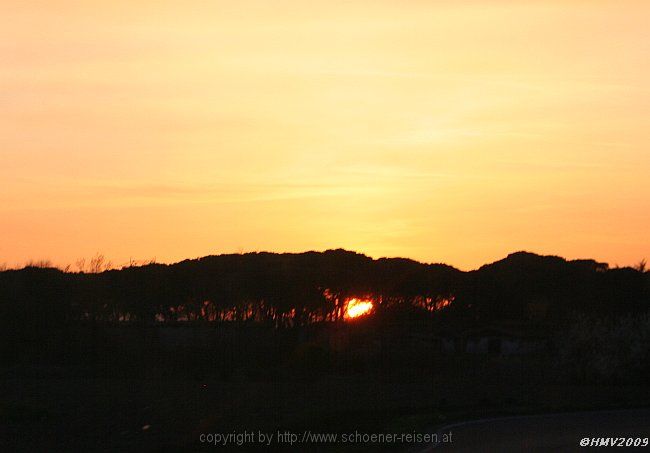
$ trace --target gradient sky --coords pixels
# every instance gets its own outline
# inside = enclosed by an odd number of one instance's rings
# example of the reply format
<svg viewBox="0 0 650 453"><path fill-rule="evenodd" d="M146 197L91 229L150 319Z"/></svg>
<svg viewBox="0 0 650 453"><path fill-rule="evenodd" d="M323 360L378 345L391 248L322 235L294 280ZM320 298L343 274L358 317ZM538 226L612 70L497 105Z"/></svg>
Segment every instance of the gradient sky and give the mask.
<svg viewBox="0 0 650 453"><path fill-rule="evenodd" d="M244 251L301 251L343 247L378 256L402 256L471 269L520 249L575 258L590 257L620 265L634 264L650 254L650 1L518 1L328 0L292 1L5 1L0 6L0 264L19 265L30 259L49 259L61 265L101 252L119 265L133 258L170 262L189 257Z"/></svg>

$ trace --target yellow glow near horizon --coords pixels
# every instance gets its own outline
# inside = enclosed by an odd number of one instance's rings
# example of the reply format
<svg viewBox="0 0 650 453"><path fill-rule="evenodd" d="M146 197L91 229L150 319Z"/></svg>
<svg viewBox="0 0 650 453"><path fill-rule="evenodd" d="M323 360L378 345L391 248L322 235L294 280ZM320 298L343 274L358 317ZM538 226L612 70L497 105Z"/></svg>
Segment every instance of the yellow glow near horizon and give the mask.
<svg viewBox="0 0 650 453"><path fill-rule="evenodd" d="M189 257L241 251L303 251L342 247L378 256L402 256L471 269L517 250L597 259L625 266L650 256L647 228L650 223L650 60L647 1L513 0L406 2L394 0L315 1L85 1L29 2L3 1L0 32L0 264L18 265L30 259L49 259L61 265L102 252L118 265L132 258L170 262Z"/></svg>

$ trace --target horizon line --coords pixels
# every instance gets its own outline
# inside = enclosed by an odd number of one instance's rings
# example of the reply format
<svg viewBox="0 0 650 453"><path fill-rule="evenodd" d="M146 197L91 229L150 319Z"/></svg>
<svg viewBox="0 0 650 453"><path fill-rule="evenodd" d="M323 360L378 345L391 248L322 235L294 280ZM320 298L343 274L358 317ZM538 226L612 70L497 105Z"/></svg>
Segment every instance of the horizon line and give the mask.
<svg viewBox="0 0 650 453"><path fill-rule="evenodd" d="M219 253L184 258L180 260L158 261L156 257L148 259L139 260L133 259L121 264L115 264L103 254L98 252L88 259L80 257L74 264L58 264L49 259L29 259L23 264L8 265L0 262L0 272L38 267L61 270L66 273L94 273L108 271L117 271L133 267L142 267L150 265L157 265L172 266L189 261L199 261L207 258L233 256L257 255L261 254L278 255L303 255L311 253L322 254L329 252L345 252L363 256L373 261L386 260L406 260L425 265L440 265L447 266L462 272L472 272L504 260L514 255L521 254L526 254L544 258L558 258L567 262L592 261L609 269L628 268L637 269L641 266L645 266L646 258L641 258L635 265L625 265L621 266L617 263L612 266L609 262L601 261L594 258L570 258L557 254L545 254L523 249L510 252L501 258L481 264L477 267L469 269L462 269L454 265L440 261L425 261L403 256L380 256L376 257L360 251L340 247L336 248L327 248L322 250L282 251L257 250ZM100 260L96 264L102 267L97 272L79 268L80 260L89 265L94 260Z"/></svg>

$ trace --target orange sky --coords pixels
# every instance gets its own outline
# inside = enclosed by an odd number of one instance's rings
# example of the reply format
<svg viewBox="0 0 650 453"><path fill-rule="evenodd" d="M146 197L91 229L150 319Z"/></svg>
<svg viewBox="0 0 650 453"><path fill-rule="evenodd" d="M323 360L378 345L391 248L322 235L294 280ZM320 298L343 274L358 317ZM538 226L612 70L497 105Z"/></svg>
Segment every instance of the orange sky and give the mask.
<svg viewBox="0 0 650 453"><path fill-rule="evenodd" d="M19 265L30 259L48 259L63 265L101 251L119 265L131 258L168 262L210 254L260 250L297 251L343 247L375 256L401 256L471 268L521 249L575 258L590 257L626 266L650 255L650 27L650 2L617 0L355 1L56 1L30 2L7 0L0 6L0 264Z"/></svg>

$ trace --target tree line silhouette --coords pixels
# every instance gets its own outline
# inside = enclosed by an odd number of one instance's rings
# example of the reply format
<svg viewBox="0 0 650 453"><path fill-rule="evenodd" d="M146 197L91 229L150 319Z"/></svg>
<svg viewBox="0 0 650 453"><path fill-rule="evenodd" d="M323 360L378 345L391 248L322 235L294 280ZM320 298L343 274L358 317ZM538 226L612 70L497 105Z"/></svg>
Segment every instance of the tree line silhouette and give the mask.
<svg viewBox="0 0 650 453"><path fill-rule="evenodd" d="M374 301L374 316L398 320L420 318L452 319L462 322L526 321L537 316L547 322L558 323L577 313L604 316L646 312L650 307L650 275L641 264L638 268L613 268L593 260L568 261L559 257L519 252L474 271L465 272L443 264L425 264L402 258L372 259L364 255L340 249L296 254L254 253L210 256L169 265L163 264L131 265L118 270L102 270L103 261L91 265L91 272L71 272L44 266L28 266L23 269L0 271L0 317L5 325L29 329L41 329L72 322L100 322L115 323L242 322L271 324L276 327L296 327L318 322L334 322L343 320L346 300L353 297L365 297Z"/></svg>

